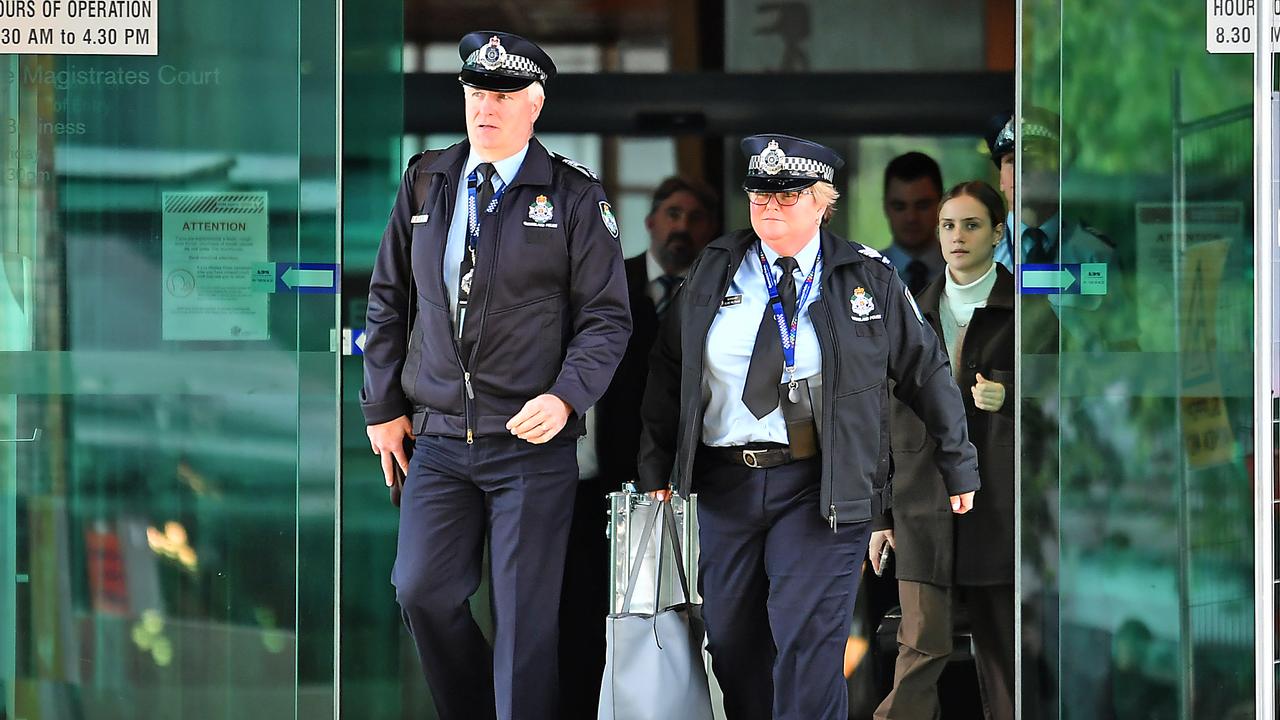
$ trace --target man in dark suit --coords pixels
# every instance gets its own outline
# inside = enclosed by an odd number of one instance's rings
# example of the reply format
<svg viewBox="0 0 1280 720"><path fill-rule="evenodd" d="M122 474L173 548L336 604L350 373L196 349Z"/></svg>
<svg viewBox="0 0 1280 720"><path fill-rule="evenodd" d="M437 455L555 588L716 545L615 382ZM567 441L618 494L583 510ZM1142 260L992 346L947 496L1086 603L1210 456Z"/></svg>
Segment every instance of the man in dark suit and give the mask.
<svg viewBox="0 0 1280 720"><path fill-rule="evenodd" d="M611 384L597 405L598 418L595 436L601 475L609 492L634 478L640 431L639 407L648 373L648 358L659 324L675 292L693 261L718 232L719 199L715 191L703 182L681 177L672 177L663 181L655 191L650 212L645 221L650 238L649 249L644 253L628 259L624 263L633 321L636 327Z"/></svg>
<svg viewBox="0 0 1280 720"><path fill-rule="evenodd" d="M648 356L667 306L695 257L718 233L719 197L707 183L683 177L669 177L655 191L645 224L651 238L647 251L624 262L634 330L610 386L588 417L588 434L582 441L591 445L579 448L580 456L594 450L595 463L583 462L584 475L578 489L561 605L561 719L595 719L605 652L603 616L608 613L608 546L603 540L607 504L604 497L634 479L641 426L639 409L648 372ZM597 472L588 474L593 464Z"/></svg>

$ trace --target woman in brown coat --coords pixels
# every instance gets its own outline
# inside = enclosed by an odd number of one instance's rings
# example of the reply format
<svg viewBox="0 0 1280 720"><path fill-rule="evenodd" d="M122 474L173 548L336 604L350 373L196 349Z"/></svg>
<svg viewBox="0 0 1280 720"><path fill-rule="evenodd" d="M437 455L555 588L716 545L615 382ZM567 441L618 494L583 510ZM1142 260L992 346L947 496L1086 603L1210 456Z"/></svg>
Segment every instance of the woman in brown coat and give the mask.
<svg viewBox="0 0 1280 720"><path fill-rule="evenodd" d="M976 180L956 186L941 199L938 232L948 270L918 295L917 303L950 355L951 369L964 398L970 438L978 453L982 490L973 510L965 516L953 516L944 488L930 462L932 451L922 423L908 407L893 402L892 421L894 471L892 508L877 519L869 555L878 573L882 548L893 547L902 611L894 688L877 709L875 719L931 720L940 712L936 685L952 648L952 591L969 608L981 691L989 720L1013 719L1014 666L1014 436L1015 286L1013 276L992 257L1006 230L1003 198L987 184Z"/></svg>

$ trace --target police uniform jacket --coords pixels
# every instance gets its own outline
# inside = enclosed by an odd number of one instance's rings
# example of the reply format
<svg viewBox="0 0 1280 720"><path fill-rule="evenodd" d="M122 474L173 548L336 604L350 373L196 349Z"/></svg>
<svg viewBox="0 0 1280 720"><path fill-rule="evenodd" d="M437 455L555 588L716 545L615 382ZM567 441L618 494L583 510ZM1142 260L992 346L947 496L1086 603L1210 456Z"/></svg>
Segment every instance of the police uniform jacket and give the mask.
<svg viewBox="0 0 1280 720"><path fill-rule="evenodd" d="M1012 584L1014 580L1014 513L1015 343L1015 278L1002 265L996 264L996 279L985 306L975 309L964 336L956 376L964 404L969 436L976 449L983 486L971 511L962 516L951 513L948 495L932 462L933 442L918 416L902 402L891 403L894 473L892 484L892 508L876 519L875 528L892 527L895 535L894 572L897 579L947 586ZM925 288L917 298L921 310L939 338L943 337L940 309L946 282L944 275ZM997 413L977 409L971 391L980 372L985 379L1005 385L1006 399ZM1053 328L1053 315L1041 296L1024 297L1024 327ZM1035 343L1056 344L1056 338L1037 331ZM1039 352L1028 344L1027 352Z"/></svg>
<svg viewBox="0 0 1280 720"><path fill-rule="evenodd" d="M455 208L459 179L470 150L468 142L414 156L405 172L371 278L364 353L365 384L360 398L367 423L373 424L412 414L415 433L460 437L510 434L504 425L530 398L550 392L570 405L576 416L565 428L581 435L583 414L604 392L624 351L630 331L630 316L617 227L598 179L582 166L549 152L532 138L520 169L507 185L495 214L482 219L474 279L461 343L457 341L448 298L458 289L445 287L442 269L447 234ZM537 221L530 208L552 206L551 220ZM416 313L409 336L411 276L416 292Z"/></svg>
<svg viewBox="0 0 1280 720"><path fill-rule="evenodd" d="M964 406L952 378L947 355L931 328L924 323L893 267L876 251L823 230L820 238L823 260L821 295L808 307L821 348L822 370L820 433L820 513L830 522L867 521L873 516L873 497L890 475L885 384L896 379L896 395L920 414L936 443L934 461L952 495L979 489L976 453L968 439ZM735 271L759 239L752 230L740 230L715 240L700 254L667 314L650 359L650 373L642 408L643 421L637 487L647 492L672 484L683 496L695 490L694 460L701 436L703 413L702 380L706 337ZM876 310L860 319L851 310L851 301L858 289L871 298Z"/></svg>

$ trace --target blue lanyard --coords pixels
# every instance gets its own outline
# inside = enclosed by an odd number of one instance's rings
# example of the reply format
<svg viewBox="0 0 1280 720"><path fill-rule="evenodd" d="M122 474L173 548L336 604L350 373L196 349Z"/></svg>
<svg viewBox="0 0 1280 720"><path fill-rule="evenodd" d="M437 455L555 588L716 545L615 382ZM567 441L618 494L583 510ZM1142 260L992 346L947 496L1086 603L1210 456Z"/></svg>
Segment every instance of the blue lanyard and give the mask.
<svg viewBox="0 0 1280 720"><path fill-rule="evenodd" d="M479 219L477 211L477 188L478 182L474 182L477 173L473 170L468 179L468 250L472 255L473 264L475 249L479 239L480 229ZM496 190L484 214L490 214L495 211L507 186L505 182L501 187ZM484 181L491 183L496 172Z"/></svg>
<svg viewBox="0 0 1280 720"><path fill-rule="evenodd" d="M772 310L779 333L784 357L785 370L788 374L788 382L794 384L794 376L796 367L795 351L798 335L798 327L799 315L811 290L822 255L821 247L819 248L813 265L798 295L795 316L788 322L772 271L759 241L756 248L766 287L769 293Z"/></svg>

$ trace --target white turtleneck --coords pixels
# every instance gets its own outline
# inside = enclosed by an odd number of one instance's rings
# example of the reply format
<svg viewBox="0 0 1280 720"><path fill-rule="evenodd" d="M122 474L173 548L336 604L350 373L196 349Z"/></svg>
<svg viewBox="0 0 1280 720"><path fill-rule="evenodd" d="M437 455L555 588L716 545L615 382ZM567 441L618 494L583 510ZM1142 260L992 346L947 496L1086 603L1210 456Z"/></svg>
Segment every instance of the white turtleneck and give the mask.
<svg viewBox="0 0 1280 720"><path fill-rule="evenodd" d="M976 281L963 285L955 281L949 268L945 273L945 287L940 302L940 320L953 372L958 375L959 371L959 362L965 334L974 312L978 308L986 306L988 298L997 278L994 262L986 273Z"/></svg>

